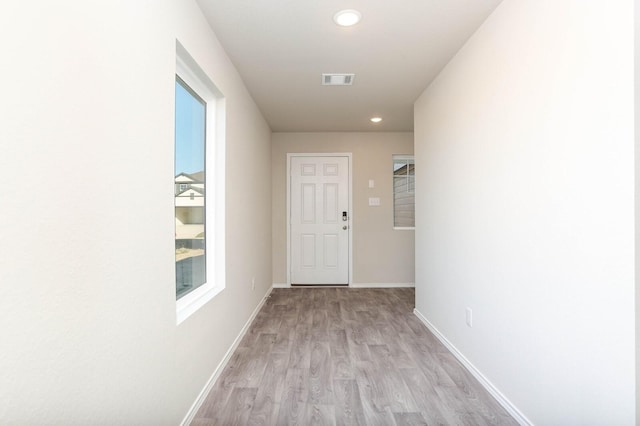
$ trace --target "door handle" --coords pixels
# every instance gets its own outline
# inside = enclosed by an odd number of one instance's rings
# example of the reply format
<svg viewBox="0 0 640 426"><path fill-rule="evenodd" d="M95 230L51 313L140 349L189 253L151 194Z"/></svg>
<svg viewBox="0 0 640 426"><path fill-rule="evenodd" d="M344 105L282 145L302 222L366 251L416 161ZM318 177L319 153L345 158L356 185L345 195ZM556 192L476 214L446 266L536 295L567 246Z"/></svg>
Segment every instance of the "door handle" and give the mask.
<svg viewBox="0 0 640 426"><path fill-rule="evenodd" d="M343 230L346 230L347 228L346 224L345 226L342 227Z"/></svg>

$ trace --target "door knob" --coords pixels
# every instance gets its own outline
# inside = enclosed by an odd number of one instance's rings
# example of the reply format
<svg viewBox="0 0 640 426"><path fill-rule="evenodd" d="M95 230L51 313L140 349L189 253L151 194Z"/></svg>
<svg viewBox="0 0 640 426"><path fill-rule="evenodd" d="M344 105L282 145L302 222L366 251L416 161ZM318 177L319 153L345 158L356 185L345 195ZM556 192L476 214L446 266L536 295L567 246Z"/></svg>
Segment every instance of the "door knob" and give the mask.
<svg viewBox="0 0 640 426"><path fill-rule="evenodd" d="M345 226L342 227L343 230L346 230L347 228L346 224Z"/></svg>

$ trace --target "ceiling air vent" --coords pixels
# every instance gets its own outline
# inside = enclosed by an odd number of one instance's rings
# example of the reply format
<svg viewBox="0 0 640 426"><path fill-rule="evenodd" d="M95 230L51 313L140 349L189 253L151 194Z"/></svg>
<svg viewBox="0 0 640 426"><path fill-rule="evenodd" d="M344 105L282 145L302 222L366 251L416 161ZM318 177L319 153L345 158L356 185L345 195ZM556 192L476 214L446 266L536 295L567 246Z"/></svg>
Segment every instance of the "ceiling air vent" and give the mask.
<svg viewBox="0 0 640 426"><path fill-rule="evenodd" d="M343 85L352 85L356 74L322 74L322 85L340 86Z"/></svg>

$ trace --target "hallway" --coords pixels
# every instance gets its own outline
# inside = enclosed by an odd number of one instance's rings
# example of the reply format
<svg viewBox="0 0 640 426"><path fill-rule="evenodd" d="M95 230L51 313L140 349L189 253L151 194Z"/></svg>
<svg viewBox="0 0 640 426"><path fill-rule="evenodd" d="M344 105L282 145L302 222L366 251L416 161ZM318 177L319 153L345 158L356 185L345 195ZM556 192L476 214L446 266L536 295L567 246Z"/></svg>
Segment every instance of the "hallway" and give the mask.
<svg viewBox="0 0 640 426"><path fill-rule="evenodd" d="M411 288L376 289L322 288L274 289L196 416L192 425L303 424L419 425L426 424L510 425L516 423L413 314L415 290Z"/></svg>

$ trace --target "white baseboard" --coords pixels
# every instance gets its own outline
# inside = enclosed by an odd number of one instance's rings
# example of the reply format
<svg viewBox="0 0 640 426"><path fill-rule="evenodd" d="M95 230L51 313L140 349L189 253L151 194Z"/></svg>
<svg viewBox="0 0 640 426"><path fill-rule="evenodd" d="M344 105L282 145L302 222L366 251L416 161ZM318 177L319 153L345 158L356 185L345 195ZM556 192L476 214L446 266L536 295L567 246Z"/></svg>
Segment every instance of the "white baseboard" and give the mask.
<svg viewBox="0 0 640 426"><path fill-rule="evenodd" d="M470 362L451 342L416 309L414 309L414 313L423 323L443 344L462 364L480 383L521 426L533 426L533 423L513 404Z"/></svg>
<svg viewBox="0 0 640 426"><path fill-rule="evenodd" d="M268 298L273 288L269 288L267 292L261 301L255 309L228 350L225 355L212 374L195 401L192 405L181 423L181 426L188 426L193 421L195 416L222 372L231 358L236 349L260 310Z"/></svg>
<svg viewBox="0 0 640 426"><path fill-rule="evenodd" d="M351 283L348 287L355 288L411 288L415 287L415 283Z"/></svg>
<svg viewBox="0 0 640 426"><path fill-rule="evenodd" d="M411 288L415 287L415 283L352 283L348 286L351 288ZM291 286L285 283L273 283L271 288L290 288Z"/></svg>

